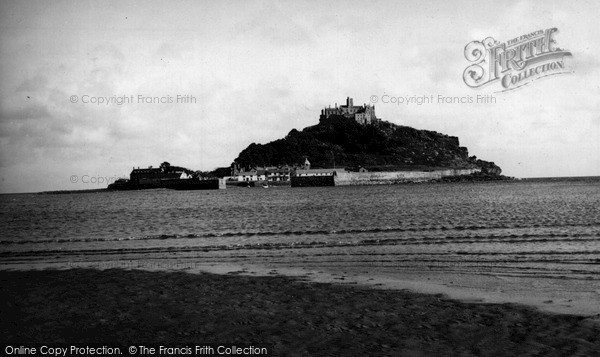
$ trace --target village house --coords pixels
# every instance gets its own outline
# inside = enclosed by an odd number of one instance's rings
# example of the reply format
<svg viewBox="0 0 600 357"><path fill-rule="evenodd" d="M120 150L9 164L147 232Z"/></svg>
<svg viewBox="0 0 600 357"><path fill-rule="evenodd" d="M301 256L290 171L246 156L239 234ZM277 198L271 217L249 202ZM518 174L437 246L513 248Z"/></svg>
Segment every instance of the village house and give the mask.
<svg viewBox="0 0 600 357"><path fill-rule="evenodd" d="M289 166L285 166L280 168L274 167L269 167L265 170L267 170L267 180L272 182L279 181L289 181L291 176L292 170Z"/></svg>
<svg viewBox="0 0 600 357"><path fill-rule="evenodd" d="M240 169L235 165L232 170L232 175L229 180L240 182L248 182L267 181L271 182L284 181L290 181L292 176L335 176L339 172L345 172L344 168L330 168L310 169L311 165L307 157L303 165L299 167L291 167L287 165L276 167L277 166L265 167L257 167L250 170Z"/></svg>
<svg viewBox="0 0 600 357"><path fill-rule="evenodd" d="M238 171L236 170L234 175L230 177L230 181L231 180L242 182L263 181L289 181L291 174L291 170L289 169L272 167L262 168L259 167L257 168L246 171L242 169Z"/></svg>
<svg viewBox="0 0 600 357"><path fill-rule="evenodd" d="M295 173L295 176L299 177L314 176L336 176L338 172L345 172L345 170L344 169L336 168L326 168L322 169L297 169Z"/></svg>
<svg viewBox="0 0 600 357"><path fill-rule="evenodd" d="M241 171L236 175L232 177L234 180L241 181L247 181L245 182L253 181L257 181L258 179L257 170L251 170L247 171Z"/></svg>

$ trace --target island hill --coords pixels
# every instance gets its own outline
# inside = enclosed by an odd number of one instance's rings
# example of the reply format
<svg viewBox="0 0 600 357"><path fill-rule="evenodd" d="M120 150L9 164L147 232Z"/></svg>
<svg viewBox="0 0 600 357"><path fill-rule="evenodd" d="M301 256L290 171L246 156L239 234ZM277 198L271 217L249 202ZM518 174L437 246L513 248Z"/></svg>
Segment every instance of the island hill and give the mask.
<svg viewBox="0 0 600 357"><path fill-rule="evenodd" d="M494 164L468 155L468 148L460 146L458 138L426 130L420 130L387 122L376 117L374 105L354 106L352 98L347 98L345 105L323 108L318 124L299 131L293 128L284 138L265 144L252 144L242 151L232 164L230 176L226 178L229 184L264 181L268 183L282 181L297 181L297 186L326 184L385 184L420 181L490 180L507 178L501 175L501 168ZM304 177L315 177L329 176L334 179L300 179ZM213 172L222 177L226 167Z"/></svg>
<svg viewBox="0 0 600 357"><path fill-rule="evenodd" d="M165 162L158 167L134 168L129 179L120 179L109 185L108 190L129 190L159 188L183 190L218 189L230 186L320 186L388 184L413 182L478 180L491 180L504 179L500 168L492 162L480 160L473 156L469 157L467 148L460 146L458 138L431 131L396 125L376 117L374 105L354 106L352 98L347 98L345 105L324 108L321 112L319 123L299 131L294 129L284 138L263 145L253 143L240 153L230 167L220 168L211 172L194 171Z"/></svg>

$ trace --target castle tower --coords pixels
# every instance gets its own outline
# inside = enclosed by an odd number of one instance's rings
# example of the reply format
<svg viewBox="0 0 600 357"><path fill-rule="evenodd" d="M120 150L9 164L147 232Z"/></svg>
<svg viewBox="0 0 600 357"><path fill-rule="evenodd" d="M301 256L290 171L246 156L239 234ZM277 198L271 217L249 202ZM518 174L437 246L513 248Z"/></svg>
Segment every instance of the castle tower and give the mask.
<svg viewBox="0 0 600 357"><path fill-rule="evenodd" d="M348 108L351 108L353 105L353 99L349 97L347 97L347 99L346 104Z"/></svg>

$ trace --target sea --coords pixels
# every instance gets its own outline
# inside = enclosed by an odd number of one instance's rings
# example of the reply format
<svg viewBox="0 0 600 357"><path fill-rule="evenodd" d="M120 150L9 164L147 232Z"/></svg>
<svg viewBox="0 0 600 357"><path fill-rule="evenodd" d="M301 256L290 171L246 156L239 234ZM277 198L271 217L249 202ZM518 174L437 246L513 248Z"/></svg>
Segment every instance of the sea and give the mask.
<svg viewBox="0 0 600 357"><path fill-rule="evenodd" d="M376 265L416 272L421 269L515 276L553 277L598 282L600 278L600 177L556 178L514 181L299 188L280 187L193 191L152 190L57 194L0 194L0 264L8 264L65 258L74 261L85 259L121 259L130 261L134 257L168 257L177 254L190 259L277 261L319 267L335 264L370 267Z"/></svg>

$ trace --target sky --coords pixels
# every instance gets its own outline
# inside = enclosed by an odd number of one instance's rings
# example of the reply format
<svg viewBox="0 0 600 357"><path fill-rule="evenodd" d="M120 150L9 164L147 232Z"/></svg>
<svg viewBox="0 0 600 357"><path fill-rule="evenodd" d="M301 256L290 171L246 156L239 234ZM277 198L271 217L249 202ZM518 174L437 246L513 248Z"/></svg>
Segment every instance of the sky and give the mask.
<svg viewBox="0 0 600 357"><path fill-rule="evenodd" d="M597 20L600 9L598 1L216 1L4 1L0 5L0 193L103 188L117 177L128 177L132 167L158 166L163 161L197 170L209 170L228 165L251 143L264 143L284 137L291 130L317 124L321 108L343 103L349 95L356 104L374 103L378 117L393 123L457 136L472 156L497 163L506 175L518 177L577 176L600 175L600 31ZM469 88L462 79L468 63L463 52L468 42L492 37L501 42L541 29L558 28L554 40L573 55L567 59L573 72L541 79L515 90L496 93L490 88ZM492 94L496 103L438 103L438 96L460 97ZM419 104L391 103L393 97L434 96L436 102Z"/></svg>

